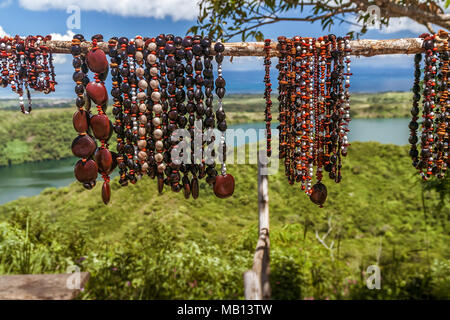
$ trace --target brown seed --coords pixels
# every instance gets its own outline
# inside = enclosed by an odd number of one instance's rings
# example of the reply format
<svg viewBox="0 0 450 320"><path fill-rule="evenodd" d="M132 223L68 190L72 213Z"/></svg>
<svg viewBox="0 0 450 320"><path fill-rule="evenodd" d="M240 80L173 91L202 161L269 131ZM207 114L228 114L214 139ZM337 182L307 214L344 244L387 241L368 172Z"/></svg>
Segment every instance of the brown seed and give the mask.
<svg viewBox="0 0 450 320"><path fill-rule="evenodd" d="M199 195L199 188L198 181L197 177L193 177L191 181L191 187L190 185L192 196L195 199L197 199Z"/></svg>
<svg viewBox="0 0 450 320"><path fill-rule="evenodd" d="M82 183L89 183L96 180L97 176L98 168L96 162L92 160L88 160L84 162L80 159L76 164L74 169L74 173L77 180Z"/></svg>
<svg viewBox="0 0 450 320"><path fill-rule="evenodd" d="M102 199L104 203L104 204L108 204L110 200L111 194L111 190L110 185L106 180L103 184L102 189Z"/></svg>
<svg viewBox="0 0 450 320"><path fill-rule="evenodd" d="M99 82L91 81L86 87L86 92L88 96L96 105L100 105L102 106L106 104L108 100L108 96L106 88L103 83Z"/></svg>
<svg viewBox="0 0 450 320"><path fill-rule="evenodd" d="M183 176L182 180L183 184L184 196L187 200L190 196L191 192L191 188L189 178L187 176Z"/></svg>
<svg viewBox="0 0 450 320"><path fill-rule="evenodd" d="M314 203L318 205L322 208L323 207L323 203L326 201L327 195L327 189L325 185L320 182L317 182L312 188L312 192L310 196L310 200Z"/></svg>
<svg viewBox="0 0 450 320"><path fill-rule="evenodd" d="M83 133L87 132L89 128L88 119L88 113L83 109L76 111L73 116L73 125L75 130L79 133Z"/></svg>
<svg viewBox="0 0 450 320"><path fill-rule="evenodd" d="M73 140L71 148L73 153L76 157L83 158L87 158L91 156L95 151L96 147L96 142L90 136L86 134L87 135L80 135L78 136Z"/></svg>
<svg viewBox="0 0 450 320"><path fill-rule="evenodd" d="M110 136L111 132L111 128L109 119L108 119L107 115L103 114L98 114L93 116L90 120L90 124L95 137L100 140L108 140Z"/></svg>
<svg viewBox="0 0 450 320"><path fill-rule="evenodd" d="M162 177L158 177L158 192L161 194L163 190L164 186L164 179Z"/></svg>
<svg viewBox="0 0 450 320"><path fill-rule="evenodd" d="M95 160L97 164L99 173L104 174L108 174L111 172L113 160L111 152L108 149L104 148L98 148L95 154Z"/></svg>
<svg viewBox="0 0 450 320"><path fill-rule="evenodd" d="M224 174L226 175L220 175L216 176L216 178L213 189L215 194L218 198L225 198L229 197L234 193L235 183L233 176L229 174Z"/></svg>
<svg viewBox="0 0 450 320"><path fill-rule="evenodd" d="M107 71L108 69L108 62L105 54L102 50L98 49L96 50L90 50L86 56L86 61L89 68L92 72L97 73L103 73Z"/></svg>

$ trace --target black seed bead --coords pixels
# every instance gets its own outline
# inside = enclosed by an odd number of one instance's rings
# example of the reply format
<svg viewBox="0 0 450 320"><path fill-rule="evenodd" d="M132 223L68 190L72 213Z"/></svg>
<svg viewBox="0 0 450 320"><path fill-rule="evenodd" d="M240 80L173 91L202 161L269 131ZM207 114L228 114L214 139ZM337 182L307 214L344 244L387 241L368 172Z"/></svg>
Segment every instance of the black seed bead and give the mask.
<svg viewBox="0 0 450 320"><path fill-rule="evenodd" d="M221 99L225 96L225 92L226 92L225 88L216 88L216 92L217 96Z"/></svg>
<svg viewBox="0 0 450 320"><path fill-rule="evenodd" d="M217 63L222 63L224 58L223 54L222 53L218 53L217 55L216 53L215 59Z"/></svg>
<svg viewBox="0 0 450 320"><path fill-rule="evenodd" d="M216 42L214 46L214 50L215 52L220 53L224 52L224 45L220 42Z"/></svg>

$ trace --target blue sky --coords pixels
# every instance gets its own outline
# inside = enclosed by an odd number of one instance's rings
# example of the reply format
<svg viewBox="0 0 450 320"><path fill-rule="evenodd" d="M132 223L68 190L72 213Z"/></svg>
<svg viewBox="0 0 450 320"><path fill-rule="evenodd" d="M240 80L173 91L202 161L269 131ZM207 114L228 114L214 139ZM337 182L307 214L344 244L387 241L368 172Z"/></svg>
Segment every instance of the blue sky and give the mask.
<svg viewBox="0 0 450 320"><path fill-rule="evenodd" d="M73 29L74 33L81 33L87 38L100 32L107 39L113 36L122 36L133 37L137 35L150 36L166 33L184 36L188 28L195 24L196 10L196 0L165 0L161 1L149 0L114 0L0 0L0 35L54 34L54 37L71 39L65 22L70 15L65 11L70 4L77 4L81 9L81 30ZM402 91L409 90L412 80L413 69L412 56L402 55L392 55L369 58L353 58L352 69L354 75L352 81L352 91L357 92ZM224 62L224 75L228 80L228 93L262 92L264 87L262 82L263 74L262 60L254 57L243 57ZM327 34L328 30L322 32L320 23L292 22L282 22L261 28L267 38L276 39L279 35L292 36L296 35L315 36ZM394 19L387 30L370 30L363 38L373 39L415 37L427 30L409 19ZM71 55L60 56L55 60L58 85L54 97L71 97L73 93ZM346 23L333 27L332 33L343 36L352 27ZM11 93L6 89L0 89L0 97L10 97ZM288 12L290 16L298 15L298 12ZM234 41L241 41L237 37Z"/></svg>

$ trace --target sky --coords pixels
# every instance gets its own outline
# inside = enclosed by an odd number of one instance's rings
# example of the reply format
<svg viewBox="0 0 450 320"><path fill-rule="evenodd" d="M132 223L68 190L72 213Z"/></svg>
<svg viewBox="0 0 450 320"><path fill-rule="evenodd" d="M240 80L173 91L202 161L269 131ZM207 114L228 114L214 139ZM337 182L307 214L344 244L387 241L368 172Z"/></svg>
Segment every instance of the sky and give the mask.
<svg viewBox="0 0 450 320"><path fill-rule="evenodd" d="M0 37L6 35L43 35L52 34L54 39L71 40L73 33L82 33L87 39L96 34L102 34L106 40L113 36L125 36L131 38L137 35L148 36L155 36L161 33L184 36L189 28L195 24L198 11L197 0L76 0L0 0ZM353 92L406 91L410 89L413 79L413 56L403 55L352 58L352 71L351 88ZM264 73L262 58L252 57L235 57L231 63L227 58L223 66L224 76L227 81L227 93L262 93L264 89L263 79ZM317 37L331 32L321 30L320 23L298 22L281 22L261 28L266 38L276 39L280 35L291 37L296 35ZM372 39L391 39L409 37L415 37L428 30L424 27L407 18L392 19L389 27L382 30L370 30L361 38ZM56 90L51 96L60 98L73 96L71 55L55 55L56 79L58 83ZM69 30L66 22L72 13L69 9L72 4L80 7L80 29ZM356 27L348 24L333 26L331 33L343 35ZM9 89L2 89L0 91L0 98L9 98L13 96ZM285 14L289 16L300 15L299 11L292 11ZM276 70L272 69L272 77L276 80ZM239 37L229 41L241 41ZM355 21L356 17L348 16Z"/></svg>

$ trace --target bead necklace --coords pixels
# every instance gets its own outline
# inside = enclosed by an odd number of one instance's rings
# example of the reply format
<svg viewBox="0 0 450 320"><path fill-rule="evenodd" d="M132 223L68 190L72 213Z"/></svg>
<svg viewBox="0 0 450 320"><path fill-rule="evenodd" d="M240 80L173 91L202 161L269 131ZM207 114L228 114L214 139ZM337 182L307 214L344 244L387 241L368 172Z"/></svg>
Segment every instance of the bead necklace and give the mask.
<svg viewBox="0 0 450 320"><path fill-rule="evenodd" d="M167 120L166 90L167 84L166 77L165 52L166 40L164 35L159 35L156 40L156 43L158 47L157 51L159 66L159 70L160 91L152 92L152 99L154 103L153 110L155 117L159 123L159 125L155 125L153 133L153 137L155 140L155 146L156 150L155 159L157 172L158 188L159 193L163 192L164 182L164 171L166 167L163 154L165 146L163 138L165 127L167 124L166 118Z"/></svg>
<svg viewBox="0 0 450 320"><path fill-rule="evenodd" d="M194 157L194 133L195 111L196 107L194 98L195 94L194 88L195 82L193 74L194 70L192 63L194 55L192 49L193 44L193 40L191 36L186 36L183 40L182 44L184 48L185 54L185 62L186 60L185 71L186 75L185 82L187 102L186 106L186 110L189 114L188 119L189 129L191 141L191 147L190 162L189 164L185 164L184 169L182 183L183 183L184 195L187 200L191 194L192 190L191 186L195 184L193 181L196 174L195 168ZM189 171L192 172L193 177L192 180L189 180ZM198 188L197 189L197 196L198 194Z"/></svg>
<svg viewBox="0 0 450 320"><path fill-rule="evenodd" d="M119 168L119 185L124 186L128 185L127 174L126 154L124 150L125 146L124 142L125 140L124 120L123 105L123 99L121 89L122 79L120 71L121 59L118 48L119 41L117 37L114 37L109 40L110 67L112 79L112 86L111 95L114 101L112 113L115 117L114 130L117 136L117 143L116 148L118 155L116 160Z"/></svg>
<svg viewBox="0 0 450 320"><path fill-rule="evenodd" d="M105 204L109 203L111 194L109 174L113 171L113 160L112 155L109 149L108 141L112 134L112 124L108 117L105 113L108 96L106 88L104 84L105 75L108 71L108 62L105 54L98 46L98 42L103 42L103 38L100 34L92 37L92 48L86 56L86 62L90 70L95 73L94 77L95 81L90 82L86 87L86 92L88 96L97 106L97 114L91 117L89 123L95 138L99 140L101 144L95 153L95 158L98 167L98 171L102 176L104 182L102 186L102 199Z"/></svg>
<svg viewBox="0 0 450 320"><path fill-rule="evenodd" d="M327 198L327 189L321 182L324 168L330 174L330 178L337 182L341 182L341 156L347 155L348 140L347 135L350 118L349 113L350 60L349 56L351 51L349 37L344 38L328 35L317 39L297 37L290 39L280 36L278 40L279 61L277 65L279 85L278 89L280 132L279 142L280 158L284 160L285 174L290 184L297 182L301 184L301 189L310 196L310 200L321 207ZM266 50L266 75L265 81L270 83L267 67L267 61L269 54ZM316 165L316 183L312 186L313 172ZM269 41L265 45L265 51L270 45ZM266 90L264 98L268 99Z"/></svg>
<svg viewBox="0 0 450 320"><path fill-rule="evenodd" d="M148 54L146 60L147 71L149 70L147 77L148 77L150 91L149 92L147 121L148 121L147 129L149 132L147 141L148 157L148 173L151 178L155 178L157 172L155 158L155 140L153 136L155 128L160 127L161 123L160 112L162 109L159 103L160 101L160 95L159 90L160 84L158 76L157 53L157 46L155 38L151 38L147 43Z"/></svg>
<svg viewBox="0 0 450 320"><path fill-rule="evenodd" d="M439 178L443 178L447 169L448 155L448 137L449 133L448 122L446 118L446 113L448 110L449 103L448 98L448 85L449 81L448 77L449 67L449 61L448 33L442 30L441 30L438 35L442 40L443 51L439 54L440 64L439 62L438 87L439 91L438 95L439 101L439 108L436 108L435 124L436 130L436 154L435 158L436 170L435 174ZM450 116L448 113L447 114L447 118Z"/></svg>
<svg viewBox="0 0 450 320"><path fill-rule="evenodd" d="M85 74L82 70L81 45L80 47L81 42L85 41L82 35L77 34L73 36L71 51L73 58L73 66L75 70L73 78L76 84L75 88L75 92L77 95L76 104L78 109L73 116L73 125L78 134L78 135L73 141L71 146L73 154L77 157L82 158L75 165L74 173L77 180L81 182L86 189L91 189L95 186L98 170L97 163L91 158L95 151L97 146L95 141L88 132L89 130L89 112L84 108L85 102L85 96L84 98L85 87L83 81Z"/></svg>
<svg viewBox="0 0 450 320"><path fill-rule="evenodd" d="M419 161L418 158L419 153L417 149L417 141L418 143L417 131L420 125L417 123L419 111L419 102L421 97L420 92L420 77L421 75L420 62L422 58L422 54L419 53L415 55L414 60L415 70L414 74L413 97L413 105L411 111L412 118L409 124L410 134L409 138L409 142L411 146L409 154L413 162L412 163L414 167L418 168Z"/></svg>
<svg viewBox="0 0 450 320"><path fill-rule="evenodd" d="M215 137L214 133L215 121L215 117L213 108L214 82L213 66L212 62L214 58L211 53L211 42L208 38L204 38L203 41L205 58L204 56L204 70L203 70L205 90L205 102L206 108L205 113L205 117L206 139L207 149L205 154L206 174L207 174L206 181L209 185L214 185L217 175L215 156L216 156L214 147ZM216 80L217 88L225 86L225 79L224 81L221 74ZM219 41L217 47L220 51L223 45Z"/></svg>
<svg viewBox="0 0 450 320"><path fill-rule="evenodd" d="M270 70L271 62L270 58L271 40L267 38L264 43L265 59L264 57L265 75L264 80L265 86L264 97L266 101L265 111L266 133L266 138L267 142L266 151L267 157L270 158L271 156L271 122L272 118L271 111L272 104L271 97L271 91L272 91L270 79Z"/></svg>
<svg viewBox="0 0 450 320"><path fill-rule="evenodd" d="M180 83L180 87L183 81L179 80L183 78L184 71L184 67L180 61L180 54L176 57L177 48L175 42L175 37L171 35L167 37L166 50L168 56L167 61L167 74L169 82L168 89L168 103L170 109L168 113L168 124L167 128L169 137L167 142L168 148L167 152L169 161L166 170L167 180L171 187L172 191L177 192L181 191L181 186L179 182L181 178L179 171L181 163L180 159L172 159L172 151L175 155L177 151L179 141L174 131L178 129L178 103L182 103L184 99L184 91L177 89L177 79ZM179 45L179 40L177 37L177 45Z"/></svg>
<svg viewBox="0 0 450 320"><path fill-rule="evenodd" d="M218 76L215 82L216 88L216 93L218 97L218 109L216 112L216 116L218 124L217 127L221 133L219 148L221 156L220 158L222 165L221 170L221 174L216 176L213 189L216 196L220 198L225 198L229 197L234 193L235 183L234 178L231 174L227 173L226 163L226 150L225 133L227 128L226 115L223 106L223 102L222 100L225 94L225 81L222 72L222 68L224 45L220 42L216 42L214 46L214 51L216 52L215 59L217 63Z"/></svg>
<svg viewBox="0 0 450 320"><path fill-rule="evenodd" d="M134 111L138 114L137 120L138 128L136 125L134 134L137 139L137 151L138 163L140 171L140 176L147 174L148 167L147 158L148 157L147 150L147 131L146 127L148 122L147 115L147 108L146 101L147 95L146 91L148 88L148 83L144 76L145 75L144 64L144 48L145 42L141 36L137 36L135 39L136 52L135 53L135 59L137 66L135 73L137 77L138 87L138 91L136 96L137 100L134 104Z"/></svg>
<svg viewBox="0 0 450 320"><path fill-rule="evenodd" d="M448 33L441 30L438 35L423 34L419 37L423 38L423 47L425 50L425 64L423 81L422 100L422 119L420 146L420 154L417 148L418 139L417 134L420 125L417 123L419 111L418 104L420 97L420 66L421 54L415 55L415 78L413 88L413 105L411 110L412 120L409 124L409 128L411 132L409 139L411 145L410 154L413 161L413 166L417 168L422 178L427 180L434 176L438 178L444 178L448 165L449 107L448 93L449 95L448 66L449 55L448 40ZM436 41L442 42L443 51L438 55Z"/></svg>

